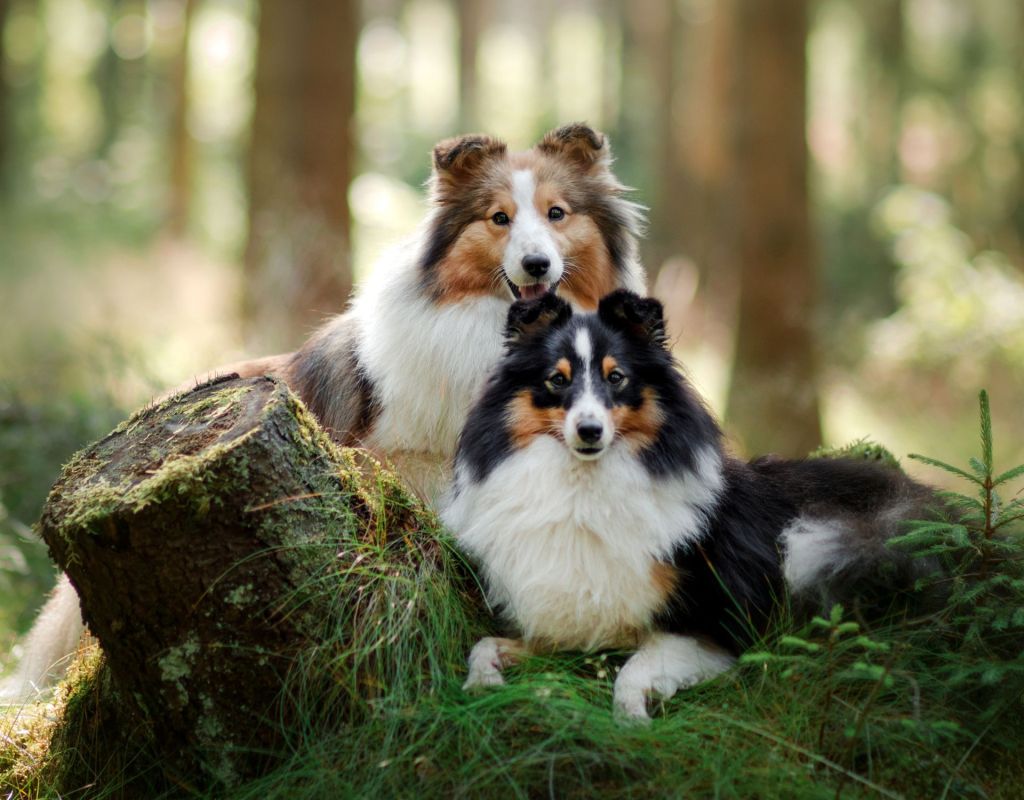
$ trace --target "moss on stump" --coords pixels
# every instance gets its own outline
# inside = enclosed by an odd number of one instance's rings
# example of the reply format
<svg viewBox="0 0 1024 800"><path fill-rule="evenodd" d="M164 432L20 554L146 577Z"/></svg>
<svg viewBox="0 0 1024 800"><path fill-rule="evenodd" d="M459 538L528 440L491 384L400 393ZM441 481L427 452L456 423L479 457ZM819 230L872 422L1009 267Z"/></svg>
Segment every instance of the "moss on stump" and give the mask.
<svg viewBox="0 0 1024 800"><path fill-rule="evenodd" d="M228 787L269 768L267 753L275 752L288 711L280 701L283 680L297 653L315 644L324 624L323 581L342 542L358 527L371 535L397 536L418 526L426 512L412 501L401 504L406 518L382 521L379 499L363 490L365 480L353 451L337 449L287 387L269 378L241 379L231 377L210 382L136 414L105 438L78 454L66 467L47 500L40 526L44 539L78 591L86 621L105 652L115 698L133 707L119 711L118 719L137 718L147 721L170 774L188 775Z"/></svg>

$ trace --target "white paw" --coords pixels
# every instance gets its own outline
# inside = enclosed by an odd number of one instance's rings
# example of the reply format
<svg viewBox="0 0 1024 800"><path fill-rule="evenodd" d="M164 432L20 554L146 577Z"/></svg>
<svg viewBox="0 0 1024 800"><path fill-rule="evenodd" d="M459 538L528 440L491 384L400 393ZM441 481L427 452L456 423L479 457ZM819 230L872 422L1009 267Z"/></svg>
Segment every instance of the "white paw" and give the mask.
<svg viewBox="0 0 1024 800"><path fill-rule="evenodd" d="M516 644L509 640L499 639L492 637L485 637L476 643L470 653L468 660L469 673L467 679L463 685L463 690L471 690L503 685L505 681L500 671L510 657L507 651Z"/></svg>
<svg viewBox="0 0 1024 800"><path fill-rule="evenodd" d="M472 668L467 678L462 687L464 691L469 691L504 685L505 681L500 671L492 665L487 668Z"/></svg>
<svg viewBox="0 0 1024 800"><path fill-rule="evenodd" d="M613 703L613 714L616 721L624 725L651 725L651 719L647 710L647 698L643 691L631 690L632 691L615 692Z"/></svg>
<svg viewBox="0 0 1024 800"><path fill-rule="evenodd" d="M681 683L669 676L662 675L652 677L650 684L650 695L662 700L667 700L671 698L675 695L679 688L686 688L695 684L697 680L692 680Z"/></svg>
<svg viewBox="0 0 1024 800"><path fill-rule="evenodd" d="M617 719L648 722L647 698L668 700L682 688L688 688L711 678L729 668L734 659L727 653L690 637L667 634L653 634L621 669L614 686L614 708Z"/></svg>

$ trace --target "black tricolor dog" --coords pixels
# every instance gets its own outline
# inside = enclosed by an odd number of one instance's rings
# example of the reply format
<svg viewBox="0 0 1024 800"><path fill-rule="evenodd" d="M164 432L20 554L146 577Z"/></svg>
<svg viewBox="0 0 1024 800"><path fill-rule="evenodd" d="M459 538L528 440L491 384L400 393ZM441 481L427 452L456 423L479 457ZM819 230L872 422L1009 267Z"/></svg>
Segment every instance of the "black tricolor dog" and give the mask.
<svg viewBox="0 0 1024 800"><path fill-rule="evenodd" d="M508 317L505 354L469 416L457 449L455 482L444 505L443 518L465 550L481 567L490 600L519 632L520 639L485 638L472 649L467 687L502 683L501 668L524 650L638 648L615 680L615 706L619 713L645 719L648 695L666 696L725 670L765 623L785 584L795 599L818 607L873 588L887 594L913 578L913 565L885 546L903 520L924 516L935 501L933 492L894 469L877 463L841 459L740 461L726 454L718 425L678 369L667 347L661 304L624 290L604 297L596 314L573 314L570 305L553 295L512 305Z"/></svg>

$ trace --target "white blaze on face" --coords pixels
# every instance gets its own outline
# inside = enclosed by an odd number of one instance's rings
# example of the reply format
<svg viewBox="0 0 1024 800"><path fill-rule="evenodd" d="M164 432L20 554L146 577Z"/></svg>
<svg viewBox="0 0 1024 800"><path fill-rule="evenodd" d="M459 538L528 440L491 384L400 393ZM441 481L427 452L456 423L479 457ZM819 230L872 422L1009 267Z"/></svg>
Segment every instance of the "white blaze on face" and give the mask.
<svg viewBox="0 0 1024 800"><path fill-rule="evenodd" d="M544 290L562 277L564 265L547 218L538 211L535 204L536 180L532 170L517 170L512 177L512 194L516 209L510 225L508 243L504 252L503 268L508 279L518 287L533 285L543 286ZM547 257L549 264L547 272L540 276L531 275L523 266L523 259L529 256ZM537 296L542 292L523 292L523 298Z"/></svg>
<svg viewBox="0 0 1024 800"><path fill-rule="evenodd" d="M574 455L583 460L592 460L600 457L613 440L615 431L614 424L610 411L601 401L594 392L592 371L593 349L592 342L587 328L582 328L577 332L574 342L574 348L582 363L580 374L584 382L583 392L573 402L566 415L564 437ZM582 433L589 431L590 435L585 439ZM601 434L595 438L598 428Z"/></svg>

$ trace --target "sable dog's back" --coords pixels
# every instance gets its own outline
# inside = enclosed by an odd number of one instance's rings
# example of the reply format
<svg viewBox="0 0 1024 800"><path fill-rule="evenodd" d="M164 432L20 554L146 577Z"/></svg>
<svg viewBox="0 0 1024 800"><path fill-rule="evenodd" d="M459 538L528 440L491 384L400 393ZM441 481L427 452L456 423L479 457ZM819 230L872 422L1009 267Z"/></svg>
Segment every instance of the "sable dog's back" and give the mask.
<svg viewBox="0 0 1024 800"><path fill-rule="evenodd" d="M333 438L343 444L355 444L372 427L377 411L373 396L372 385L361 367L358 355L358 328L353 317L347 313L336 318L321 328L288 360L286 380Z"/></svg>

